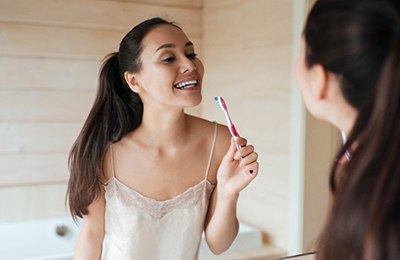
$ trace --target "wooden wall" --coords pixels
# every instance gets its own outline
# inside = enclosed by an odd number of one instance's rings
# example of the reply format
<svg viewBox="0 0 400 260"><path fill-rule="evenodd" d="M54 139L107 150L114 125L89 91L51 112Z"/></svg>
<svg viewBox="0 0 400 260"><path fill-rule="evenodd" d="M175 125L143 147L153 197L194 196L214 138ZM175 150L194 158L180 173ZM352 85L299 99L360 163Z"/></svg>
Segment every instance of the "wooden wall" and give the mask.
<svg viewBox="0 0 400 260"><path fill-rule="evenodd" d="M223 123L226 119L209 103L213 96L220 95L226 99L239 132L255 145L259 154L260 172L257 178L240 196L238 211L240 220L260 228L265 234L265 239L293 254L313 249L317 237L323 224L328 206L328 181L327 177L334 150L337 146L337 133L328 124L318 121L306 112L301 96L293 76L293 65L299 53L300 40L304 21L312 0L297 1L289 0L238 0L222 1L204 0L203 18L204 22L203 44L206 73L202 112L203 116Z"/></svg>
<svg viewBox="0 0 400 260"><path fill-rule="evenodd" d="M288 242L289 195L290 136L291 125L290 123L292 75L293 5L291 0L247 0L222 1L204 0L204 36L203 40L206 77L204 92L203 114L207 117L226 123L222 113L215 114L215 107L206 105L207 100L211 100L214 95L222 95L226 100L239 133L255 145L259 154L260 172L256 180L241 194L238 211L241 220L261 228L267 235L269 240L283 248L287 248Z"/></svg>

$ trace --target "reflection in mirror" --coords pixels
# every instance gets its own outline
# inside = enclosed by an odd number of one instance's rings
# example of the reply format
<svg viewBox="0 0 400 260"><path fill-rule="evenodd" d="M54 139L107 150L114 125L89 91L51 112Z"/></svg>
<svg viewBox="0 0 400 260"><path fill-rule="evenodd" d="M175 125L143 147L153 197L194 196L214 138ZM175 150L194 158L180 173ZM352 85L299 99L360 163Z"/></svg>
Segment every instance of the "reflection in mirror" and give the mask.
<svg viewBox="0 0 400 260"><path fill-rule="evenodd" d="M115 49L124 33L144 18L160 15L178 23L188 35L205 66L202 105L187 109L188 113L225 124L225 119L215 105L212 97L220 95L229 100L230 109L240 133L255 145L259 154L260 174L241 194L236 211L242 228L230 250L218 257L229 259L274 259L312 247L319 226L308 225L323 213L305 210L307 217L304 223L300 223L302 209L294 211L291 203L301 196L292 192L293 182L300 187L302 182L295 179L303 170L301 165L293 163L299 154L292 152L298 150L304 159L304 152L292 136L298 134L298 143L305 141L298 123L292 121L293 110L300 110L296 89L292 84L291 67L295 56L293 38L297 33L294 24L301 24L297 7L299 1L279 0L266 1L160 0L111 0L92 2L71 1L63 4L63 8L53 1L39 0L32 4L16 1L3 1L0 14L0 206L3 210L0 214L0 234L7 234L6 238L0 238L0 252L12 247L14 253L26 253L32 257L44 256L39 248L34 246L44 236L59 246L60 259L71 259L73 244L80 226L73 224L65 205L65 195L69 176L67 161L71 146L79 132L93 102L96 93L98 73L102 58ZM305 230L304 241L290 228L292 219ZM200 249L200 259L217 259L206 250L203 243ZM319 185L307 181L307 190L319 195ZM32 243L21 243L21 237L33 235ZM306 195L308 205L316 205L312 195ZM323 147L320 154L329 153Z"/></svg>

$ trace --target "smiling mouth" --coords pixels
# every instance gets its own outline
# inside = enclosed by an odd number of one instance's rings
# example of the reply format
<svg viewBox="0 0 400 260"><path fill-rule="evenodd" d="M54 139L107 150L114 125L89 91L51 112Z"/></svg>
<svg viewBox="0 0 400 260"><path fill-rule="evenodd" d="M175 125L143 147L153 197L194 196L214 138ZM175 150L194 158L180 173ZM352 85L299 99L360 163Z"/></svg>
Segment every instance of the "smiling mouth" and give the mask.
<svg viewBox="0 0 400 260"><path fill-rule="evenodd" d="M179 83L173 86L176 88L179 89L185 89L192 88L196 86L197 86L197 80L189 80L191 81L187 81Z"/></svg>

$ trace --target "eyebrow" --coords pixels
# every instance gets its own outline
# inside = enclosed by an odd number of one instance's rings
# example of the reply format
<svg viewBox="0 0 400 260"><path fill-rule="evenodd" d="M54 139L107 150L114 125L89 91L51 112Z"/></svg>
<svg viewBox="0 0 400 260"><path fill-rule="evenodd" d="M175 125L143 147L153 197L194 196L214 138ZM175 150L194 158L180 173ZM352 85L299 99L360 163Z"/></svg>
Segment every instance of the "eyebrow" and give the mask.
<svg viewBox="0 0 400 260"><path fill-rule="evenodd" d="M168 44L164 44L157 48L155 52L159 51L160 49L169 48L176 48L176 45L175 44L167 43ZM190 41L188 41L185 45L185 47L192 46L193 46L193 43Z"/></svg>

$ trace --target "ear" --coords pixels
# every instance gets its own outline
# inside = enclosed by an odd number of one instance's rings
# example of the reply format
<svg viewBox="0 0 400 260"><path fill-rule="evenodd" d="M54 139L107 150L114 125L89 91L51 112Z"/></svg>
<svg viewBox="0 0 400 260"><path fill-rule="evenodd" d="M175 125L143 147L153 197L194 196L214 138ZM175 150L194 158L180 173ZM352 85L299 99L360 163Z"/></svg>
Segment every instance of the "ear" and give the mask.
<svg viewBox="0 0 400 260"><path fill-rule="evenodd" d="M136 74L128 72L125 72L124 75L125 80L129 86L132 91L136 93L138 93L140 89L140 86L138 78Z"/></svg>
<svg viewBox="0 0 400 260"><path fill-rule="evenodd" d="M319 64L314 64L310 69L309 80L309 84L311 87L311 93L313 97L317 100L322 100L326 98L327 96L329 84L328 85L329 79L329 74L327 70L321 65Z"/></svg>

